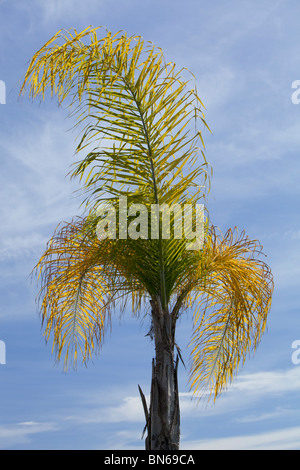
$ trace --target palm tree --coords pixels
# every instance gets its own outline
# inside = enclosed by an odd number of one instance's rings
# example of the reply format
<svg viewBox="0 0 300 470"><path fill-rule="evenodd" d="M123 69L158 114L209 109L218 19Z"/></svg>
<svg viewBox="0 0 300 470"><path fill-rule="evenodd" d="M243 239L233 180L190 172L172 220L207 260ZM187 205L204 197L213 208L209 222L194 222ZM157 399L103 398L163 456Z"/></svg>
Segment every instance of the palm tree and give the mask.
<svg viewBox="0 0 300 470"><path fill-rule="evenodd" d="M65 368L76 364L79 354L85 363L100 347L113 311L124 311L131 298L133 315L148 315L150 322L149 334L155 346L149 407L139 386L146 419L146 449L179 449L180 417L177 372L180 353L175 337L177 320L185 309L193 312L193 333L190 344L191 350L190 386L194 393L204 392L216 398L231 380L250 351L255 349L265 328L273 291L273 282L270 268L258 258L262 249L259 243L234 229L223 235L207 221L204 226L204 239L197 249L187 249L186 240L175 235L176 218L174 208L189 204L195 217L195 208L205 203L210 183L209 167L204 155L202 133L197 126L207 127L193 77L186 69L177 70L175 64L165 62L162 51L139 37L128 37L123 31L114 35L106 31L103 38L98 39L99 28L88 28L80 33L75 30L57 33L34 55L27 71L21 91L29 84L29 96L45 98L46 89L57 95L60 105L67 98L80 133L77 151L86 154L75 164L70 177L79 177L85 193L86 215L58 227L34 270L38 274L41 285L39 295L40 309L46 340L52 339L57 360L64 358ZM147 215L154 206L156 211L157 230L153 232L149 216L143 230L138 216L146 207ZM162 206L170 208L170 237L162 236ZM129 225L124 228L120 223L124 216ZM108 217L109 209L113 209L115 220Z"/></svg>

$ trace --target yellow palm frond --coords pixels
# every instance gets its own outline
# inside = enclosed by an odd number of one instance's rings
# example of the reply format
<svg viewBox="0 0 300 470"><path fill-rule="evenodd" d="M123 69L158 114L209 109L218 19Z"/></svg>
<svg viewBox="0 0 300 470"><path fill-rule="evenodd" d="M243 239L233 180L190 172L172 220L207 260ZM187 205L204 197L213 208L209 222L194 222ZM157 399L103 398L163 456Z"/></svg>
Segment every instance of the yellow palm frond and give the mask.
<svg viewBox="0 0 300 470"><path fill-rule="evenodd" d="M217 234L213 226L203 248L202 259L194 273L193 285L194 291L188 301L195 306L194 319L194 331L191 343L192 347L192 356L191 387L194 392L209 390L216 398L238 370L240 364L243 364L248 354L255 350L266 327L267 316L270 309L273 290L273 280L269 267L259 258L261 247L257 241L250 240L243 231L239 236L237 231L228 230L224 236Z"/></svg>
<svg viewBox="0 0 300 470"><path fill-rule="evenodd" d="M80 33L68 31L68 37L60 31L34 55L25 77L21 92L29 85L30 95L34 98L40 94L44 99L45 90L49 88L52 94L56 93L61 104L69 95L72 99L71 104L76 105L77 126L83 124L82 135L77 150L83 150L87 145L96 144L95 148L77 165L72 175L85 176L86 189L95 188L98 200L101 183L103 192L118 195L138 192L160 203L175 201L190 188L203 195L205 185L208 181L207 164L203 153L203 165L198 164L192 169L199 155L198 151L203 142L200 129L196 127L198 121L208 128L203 113L203 105L194 88L189 88L190 79L182 78L183 70L177 71L175 64L165 62L162 51L138 36L129 37L121 32L113 36L109 33L99 40L97 33L100 28L88 28ZM85 44L83 40L89 38L89 43ZM188 125L194 120L193 126Z"/></svg>
<svg viewBox="0 0 300 470"><path fill-rule="evenodd" d="M64 352L66 369L72 360L76 363L79 351L85 363L90 356L92 350L102 343L104 333L109 314L109 305L113 297L107 276L104 272L102 267L97 263L99 256L99 241L95 239L91 240L82 234L83 220L78 220L58 228L48 244L48 247L36 266L34 271L38 276L42 286L39 297L42 321L45 326L45 336L48 341L53 332L53 347L59 360Z"/></svg>
<svg viewBox="0 0 300 470"><path fill-rule="evenodd" d="M41 287L38 298L45 338L48 342L52 337L53 347L57 361L64 359L64 367L76 366L79 354L84 363L101 347L106 329L110 322L111 314L117 308L122 312L131 296L133 313L138 313L144 306L145 297L151 290L151 282L156 283L147 277L146 252L146 248L137 256L139 252L131 240L104 240L100 242L88 223L86 218L78 218L70 223L59 225L49 243L46 250L35 267L32 274L36 274ZM138 262L143 255L145 264L137 264L131 261L133 255Z"/></svg>

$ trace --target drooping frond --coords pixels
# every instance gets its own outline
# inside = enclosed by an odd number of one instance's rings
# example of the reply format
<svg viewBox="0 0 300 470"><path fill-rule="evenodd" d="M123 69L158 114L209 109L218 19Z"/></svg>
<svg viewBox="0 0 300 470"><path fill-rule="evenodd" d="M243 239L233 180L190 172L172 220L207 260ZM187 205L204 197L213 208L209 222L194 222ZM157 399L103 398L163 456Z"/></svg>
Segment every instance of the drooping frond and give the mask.
<svg viewBox="0 0 300 470"><path fill-rule="evenodd" d="M194 307L194 331L191 343L192 347L192 357L191 386L194 392L200 392L208 390L216 398L232 378L251 351L255 350L266 327L267 316L270 311L273 288L273 280L269 267L258 257L261 253L261 247L257 242L246 237L243 231L239 236L237 231L228 230L224 236L216 234L216 230L212 227L210 234L206 239L201 259L197 268L194 273L193 286L194 290L190 300Z"/></svg>
<svg viewBox="0 0 300 470"><path fill-rule="evenodd" d="M79 355L85 364L93 353L97 351L102 344L106 327L110 324L111 313L116 310L123 311L129 299L132 299L131 307L134 314L145 310L145 300L157 286L154 280L146 274L155 258L155 254L149 252L149 247L136 245L130 240L112 240L108 239L99 241L86 218L78 218L72 222L58 226L45 251L33 271L37 276L41 287L38 298L45 338L48 342L52 337L53 347L57 361L63 359L66 371L71 365L76 365Z"/></svg>
<svg viewBox="0 0 300 470"><path fill-rule="evenodd" d="M76 363L79 352L85 362L89 359L91 352L101 344L109 316L109 307L114 297L114 292L111 291L112 287L109 283L109 278L99 263L99 241L95 238L90 240L82 231L85 221L80 219L58 228L49 242L46 250L33 271L38 275L41 286L39 296L40 310L45 330L46 341L53 333L53 346L58 360L64 355L65 368L68 368L71 362Z"/></svg>

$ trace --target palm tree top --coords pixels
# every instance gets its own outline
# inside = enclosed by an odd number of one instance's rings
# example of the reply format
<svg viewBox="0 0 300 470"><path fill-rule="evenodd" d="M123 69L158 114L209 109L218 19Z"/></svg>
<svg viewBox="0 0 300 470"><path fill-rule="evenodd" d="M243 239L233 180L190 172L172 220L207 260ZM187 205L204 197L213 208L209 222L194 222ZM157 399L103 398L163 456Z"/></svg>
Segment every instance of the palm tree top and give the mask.
<svg viewBox="0 0 300 470"><path fill-rule="evenodd" d="M71 175L83 182L87 215L57 228L36 268L41 283L40 306L47 339L53 334L53 344L58 359L64 356L66 365L75 360L80 352L85 363L101 343L113 309L124 308L131 297L134 313L141 311L150 299L164 315L171 319L171 328L175 328L176 322L183 309L192 309L194 313L194 330L191 342L191 387L196 392L207 385L215 396L221 392L251 349L255 349L265 328L273 291L272 275L267 265L259 260L260 245L236 230L229 230L224 236L208 223L205 227L205 240L200 250L186 250L185 241L172 237L164 240L160 230L158 239L148 237L135 239L121 238L99 240L94 229L99 222L97 210L103 202L111 203L120 218L118 201L126 196L128 204L143 204L147 209L154 205L197 204L204 201L210 186L210 170L204 154L202 131L207 125L193 75L185 69L177 70L176 65L165 61L162 50L139 36L128 37L125 32L113 34L102 28L89 27L83 31L58 32L34 55L25 76L21 92L28 86L30 96L44 98L47 89L57 96L60 104L68 100L79 131L78 155L85 151L85 156L75 163ZM103 38L97 38L100 31L106 33Z"/></svg>

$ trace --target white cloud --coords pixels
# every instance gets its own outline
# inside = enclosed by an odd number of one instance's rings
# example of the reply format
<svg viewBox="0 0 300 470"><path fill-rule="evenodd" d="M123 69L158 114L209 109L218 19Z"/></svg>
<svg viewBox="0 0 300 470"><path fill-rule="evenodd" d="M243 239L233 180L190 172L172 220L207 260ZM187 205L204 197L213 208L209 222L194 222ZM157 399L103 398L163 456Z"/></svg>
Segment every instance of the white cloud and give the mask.
<svg viewBox="0 0 300 470"><path fill-rule="evenodd" d="M250 393L253 397L280 393L291 392L300 390L300 368L296 367L291 368L291 369L275 371L267 371L250 374L241 374L237 380L232 386L232 390L244 393Z"/></svg>
<svg viewBox="0 0 300 470"><path fill-rule="evenodd" d="M131 396L123 398L119 405L115 406L109 406L101 410L99 414L91 415L86 418L90 421L105 422L120 422L125 421L136 422L140 422L144 420L143 410L140 397L136 396Z"/></svg>
<svg viewBox="0 0 300 470"><path fill-rule="evenodd" d="M206 109L211 113L214 109L218 109L223 106L231 100L233 100L234 95L236 92L236 76L234 70L228 65L224 65L220 64L219 67L212 72L208 72L204 75L202 74L198 77L196 82L199 95ZM214 131L213 123L208 122L208 124L212 129Z"/></svg>
<svg viewBox="0 0 300 470"><path fill-rule="evenodd" d="M253 423L272 420L280 418L284 418L295 416L295 414L299 414L300 412L297 410L278 406L273 410L269 412L262 412L260 413L256 411L257 412L247 415L245 415L241 417L235 418L234 421L240 423Z"/></svg>
<svg viewBox="0 0 300 470"><path fill-rule="evenodd" d="M64 0L63 2L59 0L52 0L45 2L36 1L36 7L42 12L41 21L45 24L52 22L56 22L60 20L65 20L67 17L69 21L76 19L83 19L86 17L91 17L93 11L100 11L98 10L106 4L101 0L91 0L87 3L80 0Z"/></svg>
<svg viewBox="0 0 300 470"><path fill-rule="evenodd" d="M292 230L288 231L283 234L284 236L284 237L294 240L300 240L300 230Z"/></svg>
<svg viewBox="0 0 300 470"><path fill-rule="evenodd" d="M240 435L222 438L194 441L183 441L181 447L182 450L186 449L201 450L298 450L300 447L300 427L291 427L267 432L240 436Z"/></svg>
<svg viewBox="0 0 300 470"><path fill-rule="evenodd" d="M45 249L48 239L40 234L36 232L31 232L33 233L23 235L13 234L10 238L3 237L0 249L0 262L14 258L19 258L29 256L37 252L41 253Z"/></svg>
<svg viewBox="0 0 300 470"><path fill-rule="evenodd" d="M180 451L189 450L299 450L300 446L300 426L295 426L256 434L234 435L228 437L212 439L186 440L182 437L180 447ZM144 449L143 441L141 439L140 433L136 432L129 432L125 431L123 432L115 433L113 438L110 438L109 445L105 448L114 449L132 449L132 442L143 442L140 446L135 445L134 448L139 448Z"/></svg>
<svg viewBox="0 0 300 470"><path fill-rule="evenodd" d="M296 131L299 126L299 122L285 125L282 130L278 131L271 117L267 119L265 114L254 122L248 121L246 126L238 125L237 130L234 129L236 123L232 123L232 130L224 134L218 132L207 140L206 157L212 165L214 172L212 180L212 192L221 201L225 199L237 201L257 199L273 194L280 194L284 196L285 204L292 208L295 203L294 199L288 200L289 196L299 196L299 179L300 169L299 162L296 157L299 146L299 135ZM269 209L274 210L273 203ZM224 114L220 111L221 116Z"/></svg>
<svg viewBox="0 0 300 470"><path fill-rule="evenodd" d="M206 416L220 414L231 413L235 410L247 409L250 406L258 401L263 399L290 393L300 390L300 367L295 366L291 369L285 370L259 372L250 374L240 374L238 378L228 388L215 403L206 401L198 402L196 397L193 400L193 394L189 392L180 392L180 403L181 415L183 419L190 418L198 419ZM99 402L99 396L94 394L89 397L85 395L84 399L85 403L85 411L72 416L67 417L66 419L82 422L144 422L144 414L140 396L137 395L123 396L118 393L112 393L101 397L101 402ZM256 415L256 420L263 419L264 410L260 415ZM145 394L146 400L149 406L150 396ZM271 413L279 412L278 408ZM283 407L280 412L284 413ZM271 417L266 414L265 418ZM254 419L252 415L250 421Z"/></svg>
<svg viewBox="0 0 300 470"><path fill-rule="evenodd" d="M28 422L23 422L12 425L0 425L0 449L4 449L13 448L18 445L30 442L30 435L37 434L45 432L51 432L57 430L56 426L52 423L41 423L30 421Z"/></svg>
<svg viewBox="0 0 300 470"><path fill-rule="evenodd" d="M116 405L96 406L91 409L77 415L66 417L66 420L72 420L87 423L99 423L106 422L115 423L124 421L131 422L142 422L144 418L143 410L140 397L136 396L118 397L114 394L114 401L120 403Z"/></svg>
<svg viewBox="0 0 300 470"><path fill-rule="evenodd" d="M300 367L295 367L285 370L266 371L248 374L241 373L221 396L216 401L214 405L213 402L199 402L199 406L196 406L196 400L191 400L193 394L189 393L184 393L180 394L182 403L181 408L185 417L198 417L205 414L221 414L238 409L247 408L251 403L255 403L259 400L265 399L265 397L278 396L285 394L296 392L300 389Z"/></svg>
<svg viewBox="0 0 300 470"><path fill-rule="evenodd" d="M298 449L300 445L300 426L285 425L300 413L293 408L292 402L286 407L281 405L281 397L287 398L300 389L300 366L287 370L268 371L249 374L242 374L217 401L215 405L197 406L196 400L191 400L192 394L187 392L180 393L181 424L183 431L181 439L181 449L217 450L230 449L234 450L277 449ZM138 395L122 396L118 393L113 392L110 399L108 393L99 400L99 395L85 396L85 403L81 403L80 413L65 419L79 423L86 424L99 423L123 423L127 426L131 423L140 423L141 429L131 428L131 432L126 429L110 433L107 437L108 448L119 448L128 449L138 445L145 420L141 400ZM217 415L231 425L232 431L242 424L249 424L252 432L242 435L235 434L222 436L222 428L214 431L215 438L203 439L190 439L188 435L198 435L194 426L205 421L204 426L210 427L209 421L215 419ZM272 426L271 428L263 433L259 431L259 425ZM149 394L146 399L149 405Z"/></svg>
<svg viewBox="0 0 300 470"><path fill-rule="evenodd" d="M127 431L125 430L114 433L112 437L108 437L105 443L105 450L132 450L133 448L136 450L145 450L144 438L143 440L142 435L141 429L137 430L133 430ZM103 450L103 445L102 448Z"/></svg>
<svg viewBox="0 0 300 470"><path fill-rule="evenodd" d="M66 125L59 113L49 113L45 111L41 114L39 123L35 122L14 132L16 137L12 140L11 135L1 135L2 171L0 181L5 200L2 208L0 234L1 241L0 260L29 253L45 244L47 237L41 232L50 224L55 226L63 220L69 220L74 216L81 214L80 205L81 201L74 192L80 188L78 181L70 182L66 176L70 169L70 165L74 162L75 136L66 132Z"/></svg>

